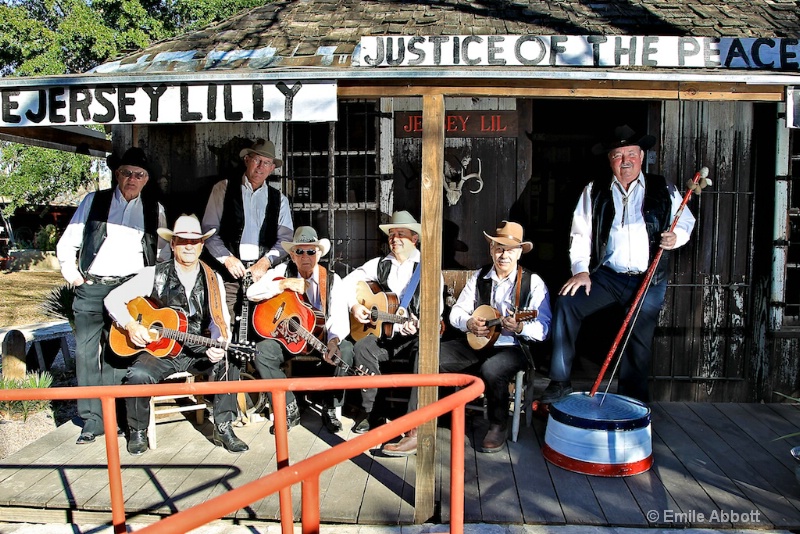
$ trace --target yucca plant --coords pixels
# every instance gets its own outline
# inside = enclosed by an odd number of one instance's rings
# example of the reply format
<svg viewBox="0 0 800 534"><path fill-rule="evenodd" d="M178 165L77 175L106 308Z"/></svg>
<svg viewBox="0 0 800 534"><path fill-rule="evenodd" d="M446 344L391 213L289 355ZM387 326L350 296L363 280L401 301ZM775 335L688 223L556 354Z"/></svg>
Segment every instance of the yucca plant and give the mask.
<svg viewBox="0 0 800 534"><path fill-rule="evenodd" d="M74 320L73 303L75 295L75 288L70 284L65 284L60 286L53 288L45 298L40 305L41 312L50 317L67 320L74 329Z"/></svg>
<svg viewBox="0 0 800 534"><path fill-rule="evenodd" d="M25 422L30 415L50 409L50 400L36 400L10 401L0 400L0 415L3 419L18 420L20 417ZM38 372L28 373L25 378L19 379L7 378L0 375L0 390L49 388L53 382L53 378L47 371L40 373Z"/></svg>

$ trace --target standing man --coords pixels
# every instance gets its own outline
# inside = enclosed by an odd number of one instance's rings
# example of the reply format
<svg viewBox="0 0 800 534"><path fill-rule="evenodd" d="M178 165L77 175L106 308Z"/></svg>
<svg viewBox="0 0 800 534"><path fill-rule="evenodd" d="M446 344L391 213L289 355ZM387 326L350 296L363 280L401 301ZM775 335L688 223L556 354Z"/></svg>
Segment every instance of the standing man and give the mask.
<svg viewBox="0 0 800 534"><path fill-rule="evenodd" d="M329 351L324 356L325 362L336 366L335 355L351 367L353 362L353 344L345 339L349 331L349 322L344 300L340 298L333 301L331 295L333 291L342 290L342 283L340 277L319 264L319 260L329 252L331 244L328 239L319 239L315 230L309 226L300 226L295 232L293 240L280 242L282 247L289 255L292 262L281 264L270 270L247 290L247 298L256 302L270 299L285 291L292 291L326 318L324 337ZM261 378L287 378L280 366L294 355L280 342L275 339L267 338L257 343L257 355L254 364ZM336 414L334 391L324 391L322 419L324 425L331 433L340 432L342 425ZM286 394L287 406L287 424L289 430L300 423L300 412L294 394L290 391ZM337 376L341 370L337 367L321 374ZM332 302L339 304L340 309L332 309ZM313 332L313 327L308 329Z"/></svg>
<svg viewBox="0 0 800 534"><path fill-rule="evenodd" d="M682 201L680 193L660 175L644 174L641 170L646 151L655 144L655 137L648 135L640 138L629 126L616 127L610 140L595 145L592 150L595 154L607 154L611 169L610 176L598 179L586 186L575 209L572 223L570 253L572 276L561 288L553 324L554 345L550 370L550 381L541 398L543 403L553 403L572 392L570 376L575 353L575 343L582 321L586 316L614 305L630 306L659 247L668 251L687 244L696 219L688 209L684 209L673 232L668 230ZM648 379L653 337L660 310L664 303L670 257L665 251L641 305L641 310L631 332L628 344L621 358L618 393L649 402Z"/></svg>
<svg viewBox="0 0 800 534"><path fill-rule="evenodd" d="M354 344L354 362L356 366L376 375L380 374L380 363L393 359L409 359L417 372L418 339L416 321L419 315L420 293L418 278L412 283L414 271L420 268L421 255L417 248L421 226L408 211L393 212L390 222L378 226L387 236L391 252L385 257L370 260L343 279L347 290L342 294L353 317L362 324L370 324L370 309L357 301L356 286L359 281L376 282L384 292L394 293L401 304L409 292L412 296L408 305L408 321L392 324L392 335L387 338L368 335ZM377 388L362 390L362 410L356 418L353 433L366 433L375 422L372 412L377 394ZM443 296L440 290L440 315L444 307Z"/></svg>
<svg viewBox="0 0 800 534"><path fill-rule="evenodd" d="M207 242L208 252L226 268L222 273L225 280L229 313L235 316L235 309L243 297L240 281L247 271L251 273L253 281L257 281L274 265L287 255L279 243L291 240L293 227L288 199L276 189L268 186L267 179L274 170L282 166L282 160L276 157L274 143L260 139L250 148L242 149L239 154L245 165L244 176L219 181L214 187L210 195L203 219L203 231L217 231Z"/></svg>
<svg viewBox="0 0 800 534"><path fill-rule="evenodd" d="M182 215L175 222L174 230L159 227L158 234L170 243L174 259L156 266L143 268L137 275L107 295L105 304L114 321L127 332L128 339L134 346L143 348L157 337L144 325L130 314L127 304L136 297L149 297L157 308L169 307L182 312L186 318L186 332L201 338L208 329L211 339L219 342L229 341L229 316L224 305L225 293L221 277L199 260L204 241L214 232L201 233L200 222L194 215ZM229 363L224 348L206 346L196 339L183 344L181 352L173 357L158 358L147 352L141 352L127 371L126 380L128 384L154 384L174 373L188 371L197 374L212 371L215 381L239 380L239 366ZM238 413L237 394L214 394L213 407L214 429L212 439L215 445L221 445L232 454L248 451L248 446L234 434L232 424ZM129 434L127 449L131 455L143 454L148 449L147 430L150 413L150 399L146 397L130 397L126 399Z"/></svg>
<svg viewBox="0 0 800 534"><path fill-rule="evenodd" d="M548 335L551 319L548 291L543 279L518 265L521 255L532 250L532 243L523 240L523 227L517 223L504 221L492 236L483 232L489 244L489 251L492 263L476 270L467 282L450 314L450 321L453 326L478 338L489 338L500 329L499 335L493 345L487 343L482 349L473 349L464 338L442 343L440 350L439 371L445 373L477 371L485 383L490 427L479 449L480 452L492 453L500 451L506 443L509 399L509 385L518 371L532 368L532 360L527 343L545 340ZM408 456L416 453L417 443L416 431L412 430L398 443L384 445L383 452L389 456ZM485 317L473 313L481 305L491 306L503 321L497 325L487 328ZM537 312L530 314L532 321L518 321L516 313L524 310ZM414 395L409 405L409 412L417 408L417 399Z"/></svg>
<svg viewBox="0 0 800 534"><path fill-rule="evenodd" d="M156 228L167 225L163 207L150 195L143 191L150 178L151 165L141 148L133 147L125 152L114 172L116 184L111 189L90 193L82 201L57 245L57 255L64 279L76 288L73 308L75 320L77 382L79 386L119 385L124 377L127 365L118 361L111 351L104 350L110 321L103 307L103 300L108 293L145 266L155 265L160 250L167 250L165 241L157 239ZM90 443L104 433L101 403L99 399L78 399L78 413L85 423L76 444Z"/></svg>

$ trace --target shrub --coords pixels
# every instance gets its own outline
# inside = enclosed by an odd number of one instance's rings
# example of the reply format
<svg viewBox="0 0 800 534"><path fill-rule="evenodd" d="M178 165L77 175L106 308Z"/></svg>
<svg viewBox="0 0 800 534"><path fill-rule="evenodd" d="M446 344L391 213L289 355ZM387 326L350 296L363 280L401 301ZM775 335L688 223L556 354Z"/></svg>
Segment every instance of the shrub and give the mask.
<svg viewBox="0 0 800 534"><path fill-rule="evenodd" d="M36 400L10 401L0 400L0 414L3 418L10 419L19 419L20 417L25 421L31 415L46 410L50 409L50 400ZM53 378L47 371L40 373L36 372L27 374L25 378L21 379L13 379L0 376L0 390L49 388L53 382Z"/></svg>
<svg viewBox="0 0 800 534"><path fill-rule="evenodd" d="M74 327L74 318L73 303L75 295L75 288L70 284L63 284L63 285L52 288L40 305L40 309L44 315L58 319L65 319Z"/></svg>
<svg viewBox="0 0 800 534"><path fill-rule="evenodd" d="M54 224L48 224L38 230L34 238L34 247L43 251L55 251L57 243L60 237L60 231Z"/></svg>

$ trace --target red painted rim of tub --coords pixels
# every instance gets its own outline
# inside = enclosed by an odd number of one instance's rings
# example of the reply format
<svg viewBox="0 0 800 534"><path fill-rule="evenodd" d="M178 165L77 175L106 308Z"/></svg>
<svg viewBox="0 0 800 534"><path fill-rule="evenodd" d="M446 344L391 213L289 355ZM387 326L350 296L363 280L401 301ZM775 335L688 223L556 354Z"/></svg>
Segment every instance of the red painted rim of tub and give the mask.
<svg viewBox="0 0 800 534"><path fill-rule="evenodd" d="M588 475L612 477L618 477L636 475L645 472L650 469L653 463L653 459L652 454L646 458L635 462L617 464L595 463L575 459L564 455L552 449L549 445L545 444L543 450L543 456L550 462L555 465L570 471Z"/></svg>

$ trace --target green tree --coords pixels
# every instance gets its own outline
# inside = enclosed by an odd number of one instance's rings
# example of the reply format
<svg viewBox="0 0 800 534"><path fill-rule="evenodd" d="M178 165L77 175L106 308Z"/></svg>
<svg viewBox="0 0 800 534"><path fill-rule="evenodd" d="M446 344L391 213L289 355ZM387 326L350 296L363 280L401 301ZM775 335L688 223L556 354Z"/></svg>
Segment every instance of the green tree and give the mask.
<svg viewBox="0 0 800 534"><path fill-rule="evenodd" d="M226 19L240 10L264 4L264 0L0 0L0 76L59 75L81 73L124 54L147 46L154 41L169 38ZM0 143L0 195L11 198L9 209L31 203L40 204L49 202L61 193L73 192L93 181L91 157L7 143Z"/></svg>

